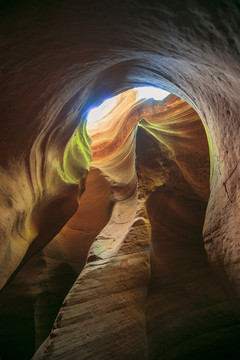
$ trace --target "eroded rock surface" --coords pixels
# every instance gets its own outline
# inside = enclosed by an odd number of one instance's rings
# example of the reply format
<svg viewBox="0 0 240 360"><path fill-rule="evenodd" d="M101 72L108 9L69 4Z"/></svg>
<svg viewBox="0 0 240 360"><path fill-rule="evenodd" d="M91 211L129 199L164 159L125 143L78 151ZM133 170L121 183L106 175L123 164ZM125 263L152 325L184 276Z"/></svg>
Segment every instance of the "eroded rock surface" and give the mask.
<svg viewBox="0 0 240 360"><path fill-rule="evenodd" d="M87 262L60 311L50 336L34 358L84 359L161 358L239 358L239 352L239 247L239 99L240 1L190 1L129 2L68 1L34 2L26 0L5 2L2 7L2 57L0 145L0 257L0 286L5 288L0 298L3 316L1 358L7 358L6 348L13 348L11 340L7 346L5 340L13 334L25 360L46 334L45 320L53 318L56 310L42 311L48 299L43 296L45 283L50 284L51 293L63 298L84 264L87 251L98 231L106 225L92 244ZM71 229L79 229L73 222L62 228L78 208L91 161L90 140L85 128L87 108L121 91L148 84L162 87L188 102L198 115L187 104L173 96L164 103L145 102L135 105L128 102L115 116L119 121L106 130L106 134L115 134L107 140L92 132L93 169L106 178L103 186L106 199L97 199L102 206L101 221L92 224L92 236L86 226L87 240L77 246ZM14 329L4 325L18 313L12 309L15 299L19 299L19 308L36 309L35 314L27 315L29 325L23 340L17 331L20 315ZM128 220L124 219L122 238L113 233L118 213L133 196L136 201ZM111 315L103 325L98 314L106 312L104 289L101 284L106 284ZM199 115L205 127L210 149L210 193L208 202L208 149ZM89 324L92 331L88 339L85 317L94 314ZM78 300L85 305L71 312ZM124 315L115 306L122 300ZM32 339L28 349L24 353L24 342ZM201 235L204 221L204 249ZM112 334L109 343L105 333ZM123 283L130 287L125 291L122 287ZM39 329L33 337L32 329ZM129 96L134 102L134 91ZM106 235L110 226L111 236ZM33 278L28 278L33 269ZM91 302L91 296L98 300ZM69 256L65 262L63 255Z"/></svg>

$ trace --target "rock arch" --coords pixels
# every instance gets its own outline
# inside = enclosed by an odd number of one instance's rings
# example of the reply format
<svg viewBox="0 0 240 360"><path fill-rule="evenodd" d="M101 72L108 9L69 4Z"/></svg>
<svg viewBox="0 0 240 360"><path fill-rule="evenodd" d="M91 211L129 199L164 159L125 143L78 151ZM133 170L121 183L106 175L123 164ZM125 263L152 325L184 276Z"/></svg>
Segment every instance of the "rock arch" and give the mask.
<svg viewBox="0 0 240 360"><path fill-rule="evenodd" d="M1 25L4 37L1 87L2 117L0 134L1 168L0 194L1 198L1 260L0 277L2 288L11 276L36 252L46 245L60 230L77 209L79 195L83 192L90 161L89 140L84 128L84 117L89 106L102 101L106 97L137 86L149 84L161 87L187 101L197 112L205 126L210 146L211 168L210 195L204 225L204 242L209 260L221 280L232 307L231 314L239 315L239 218L239 58L239 1L193 1L173 2L163 1L146 3L141 1L124 3L105 1L100 4L94 1L91 5L85 1L33 2L27 1L4 3ZM147 235L149 230L144 208L138 209L140 223ZM60 356L54 344L58 338L53 336L47 348L51 352L50 359ZM98 357L103 359L112 358L107 351ZM239 323L234 319L235 335L239 332ZM76 358L88 358L88 348L84 356L76 354ZM147 345L140 354L147 356ZM129 358L136 358L136 354L129 352ZM74 358L70 351L65 358ZM69 140L74 133L75 137L69 145ZM131 348L131 340L124 349ZM116 351L115 358L122 358ZM172 358L178 358L173 352ZM144 325L144 318L139 322Z"/></svg>

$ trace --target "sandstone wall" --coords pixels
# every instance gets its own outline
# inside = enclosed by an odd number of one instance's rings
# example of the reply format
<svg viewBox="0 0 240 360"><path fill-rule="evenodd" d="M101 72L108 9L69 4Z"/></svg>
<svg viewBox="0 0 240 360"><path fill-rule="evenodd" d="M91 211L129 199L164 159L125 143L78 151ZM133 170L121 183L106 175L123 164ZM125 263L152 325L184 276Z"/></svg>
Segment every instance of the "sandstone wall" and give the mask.
<svg viewBox="0 0 240 360"><path fill-rule="evenodd" d="M91 160L90 139L85 128L86 112L89 106L100 102L105 98L136 86L149 84L161 87L187 101L199 115L205 127L209 141L211 165L210 194L204 224L204 245L211 265L216 272L220 286L206 264L197 272L194 265L191 269L193 277L185 277L186 268L180 266L184 287L188 290L194 276L209 278L209 288L215 288L210 308L220 303L221 322L213 321L214 329L203 321L203 331L219 329L216 344L225 338L226 348L233 348L234 339L239 335L239 246L239 105L239 43L240 5L238 0L224 1L153 1L149 3L142 1L117 2L53 1L24 1L18 2L3 2L1 23L2 41L1 83L0 164L0 205L0 252L1 260L0 275L1 287L5 286L32 257L49 243L76 211L83 191ZM199 162L200 156L198 149L203 147L202 141L190 133L184 138L168 112L171 120L160 132L156 130L154 119L140 122L143 128L162 144L159 154L172 161L162 161L161 167L170 168L177 180L176 184L171 182L172 177L168 174L169 187L165 194L158 188L166 175L161 174L158 185L154 181L159 164L145 176L148 162L139 163L138 174L144 194L139 191L138 200L147 199L147 208L155 205L160 217L159 201L174 210L171 216L180 212L185 222L200 229L204 216L204 203L207 199L205 171ZM136 132L134 123L128 122L129 126L123 128L128 132L132 126L131 141L122 158L109 150L114 160L115 169L111 171L107 157L103 163L96 165L107 178L113 188L113 197L106 201L105 220L110 216L107 203L124 201L136 191L137 175L134 169ZM179 356L170 344L184 343L181 337L158 350L152 337L155 327L151 309L162 303L162 293L153 301L149 295L149 321L147 327L153 356ZM196 249L190 229L188 234L173 236L173 248L189 237L189 245L184 245L183 260L191 249L200 262L207 263L198 234ZM142 302L145 296L150 265L145 266L141 296L133 290L134 311L138 311L139 324L144 324ZM193 317L187 323L168 325L172 334L185 328L185 340L192 332ZM149 217L152 222L154 243L159 231L163 231L161 222L157 224L149 209ZM170 260L167 266L171 274L171 263L175 256L166 244L163 251ZM198 200L201 215L196 225L192 208ZM181 309L185 315L188 302L185 296ZM193 313L199 305L195 298L191 301ZM141 255L136 261L148 263L148 257ZM119 241L114 257L122 250L123 244ZM153 285L161 282L158 275L153 275ZM208 352L203 335L194 349L202 342ZM185 348L192 347L180 345L180 353L185 354ZM135 119L145 118L140 109ZM155 267L160 271L157 250ZM206 286L196 281L196 288L201 289ZM128 173L120 172L125 162ZM153 200L152 191L156 191L157 200ZM203 308L209 304L204 297ZM148 218L144 215L144 224L148 224ZM165 229L165 236L169 237L169 229ZM69 269L72 282L75 275ZM73 339L74 346L79 346L78 341ZM146 340L141 343L146 350ZM190 137L196 146L190 145ZM192 151L196 160L192 163Z"/></svg>

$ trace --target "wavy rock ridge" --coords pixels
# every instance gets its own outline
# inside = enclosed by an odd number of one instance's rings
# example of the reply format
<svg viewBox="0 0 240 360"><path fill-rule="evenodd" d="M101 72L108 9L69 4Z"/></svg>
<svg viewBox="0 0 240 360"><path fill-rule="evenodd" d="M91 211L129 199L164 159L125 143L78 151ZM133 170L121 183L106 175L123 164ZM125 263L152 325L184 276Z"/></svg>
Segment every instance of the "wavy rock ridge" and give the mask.
<svg viewBox="0 0 240 360"><path fill-rule="evenodd" d="M2 9L2 59L0 147L1 247L0 279L1 283L1 358L30 358L38 346L47 338L35 355L34 359L113 359L239 358L239 352L239 210L239 38L240 10L238 1L208 2L196 1L171 2L163 0L146 4L141 1L124 3L71 1L33 2L6 2ZM136 103L134 91L119 95L118 104L105 122L101 122L102 133L96 126L88 129L92 138L92 167L84 190L91 159L90 139L85 126L87 108L109 96L145 84L159 86L182 98L172 96L162 103L151 101ZM209 163L207 143L199 115L206 130L210 152L210 195L208 188ZM90 215L94 198L97 206L92 214L102 214L94 221ZM17 300L24 314L22 318L14 304ZM52 322L57 314L56 321L48 338ZM58 316L57 310L64 299ZM26 347L26 338L31 339Z"/></svg>

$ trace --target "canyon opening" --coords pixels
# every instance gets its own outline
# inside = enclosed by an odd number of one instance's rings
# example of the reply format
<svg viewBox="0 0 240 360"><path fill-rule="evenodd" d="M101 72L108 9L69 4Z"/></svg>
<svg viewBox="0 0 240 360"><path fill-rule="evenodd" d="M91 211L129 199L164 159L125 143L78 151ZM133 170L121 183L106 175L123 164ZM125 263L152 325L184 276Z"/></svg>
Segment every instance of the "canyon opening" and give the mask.
<svg viewBox="0 0 240 360"><path fill-rule="evenodd" d="M91 360L238 359L240 355L239 214L240 194L239 103L240 4L238 0L222 1L131 1L127 2L66 0L38 1L3 1L1 18L2 38L1 82L0 169L0 360L43 360L48 359Z"/></svg>

